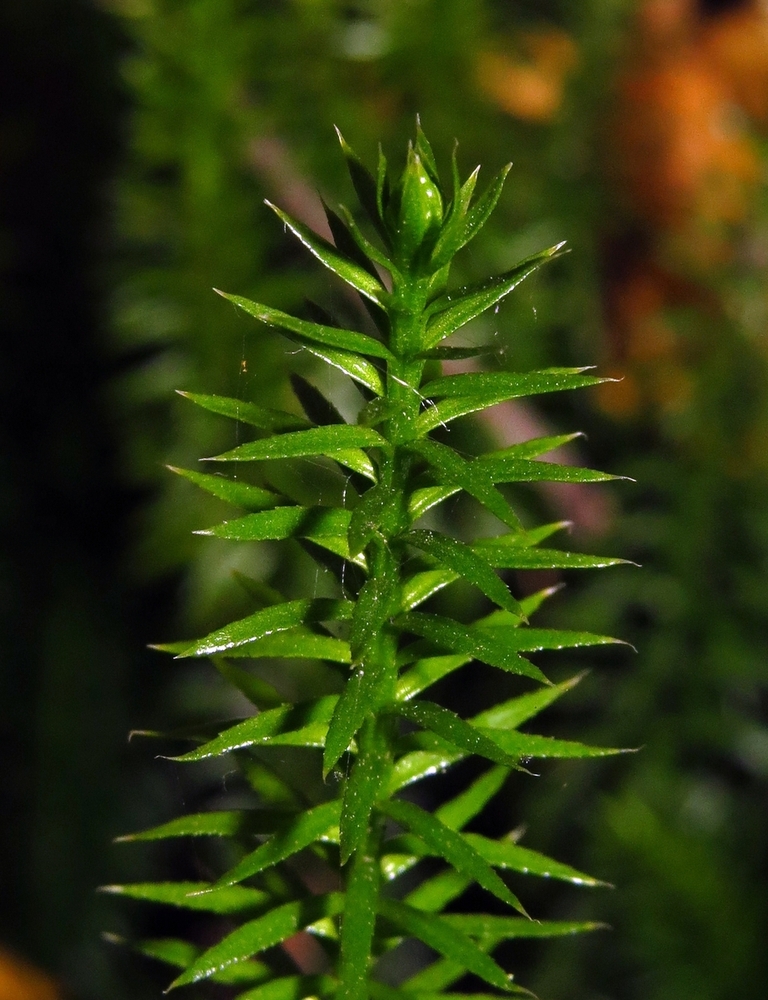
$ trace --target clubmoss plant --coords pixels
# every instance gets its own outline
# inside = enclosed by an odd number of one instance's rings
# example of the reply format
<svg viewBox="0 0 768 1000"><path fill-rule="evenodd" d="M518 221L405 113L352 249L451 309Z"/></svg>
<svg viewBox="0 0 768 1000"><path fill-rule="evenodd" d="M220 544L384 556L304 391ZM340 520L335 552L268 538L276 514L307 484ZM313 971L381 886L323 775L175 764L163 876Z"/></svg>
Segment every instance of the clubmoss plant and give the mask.
<svg viewBox="0 0 768 1000"><path fill-rule="evenodd" d="M541 547L562 524L525 528L500 485L536 481L597 482L613 476L537 460L574 435L540 438L472 458L447 444L449 422L513 398L592 385L600 381L582 369L560 368L521 374L501 371L439 376L439 361L470 358L484 349L445 345L446 338L509 294L523 279L562 251L556 245L475 286L449 291L450 261L481 229L499 199L508 168L472 203L478 170L461 183L454 154L450 195L441 183L429 144L419 126L404 169L393 185L381 152L375 177L341 138L352 181L371 229L366 235L347 209L326 210L335 246L275 208L283 223L321 263L360 294L371 318L367 333L344 328L313 305L306 320L228 293L223 297L348 376L360 390L360 410L352 423L310 381L295 375L293 387L304 417L218 396L186 394L192 402L257 430L256 438L208 461L255 472L247 479L176 469L193 483L249 513L202 532L225 540L302 544L334 582L326 596L317 596L315 576L291 599L248 579L254 611L198 640L159 647L181 657L207 658L255 705L254 714L210 734L177 760L190 763L224 755L239 766L254 795L253 808L195 813L124 839L228 838L235 847L219 854L227 871L207 882L158 883L110 887L123 895L228 916L219 942L202 949L178 940L147 942L140 949L181 968L172 988L209 978L243 987L238 1000L288 1000L336 995L344 1000L456 997L452 987L470 972L492 991L526 993L491 954L506 939L570 934L596 925L532 920L499 869L593 885L598 881L504 837L496 840L464 830L501 789L508 775L536 757L591 757L617 751L520 732L520 727L573 686L577 678L555 685L524 654L615 642L597 634L532 627L529 619L552 590L517 600L497 570L600 568L622 561ZM460 668L471 685L474 660L521 678L521 692L467 719L429 698L428 689ZM424 523L426 513L461 491L491 514L500 533L466 542ZM487 765L433 813L420 806L420 785L471 756ZM286 678L304 660L314 661L328 693L289 702L279 679L270 685L259 662L284 662ZM461 580L479 591L487 605L474 621L461 621L433 611L436 593ZM399 977L391 957L381 978L381 959L408 937L420 939L434 955L418 972ZM316 956L292 970L281 945L302 930L314 936ZM462 896L473 883L494 898L490 914L462 910ZM308 459L322 482L313 496L305 478Z"/></svg>

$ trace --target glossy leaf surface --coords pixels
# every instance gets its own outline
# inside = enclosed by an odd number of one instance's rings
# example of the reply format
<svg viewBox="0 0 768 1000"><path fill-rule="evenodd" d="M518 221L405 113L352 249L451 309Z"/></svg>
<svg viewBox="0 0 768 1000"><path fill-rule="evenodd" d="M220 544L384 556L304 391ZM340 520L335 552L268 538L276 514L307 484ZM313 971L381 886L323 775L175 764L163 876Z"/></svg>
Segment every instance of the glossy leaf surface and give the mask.
<svg viewBox="0 0 768 1000"><path fill-rule="evenodd" d="M562 244L527 258L508 272L490 279L477 286L452 293L432 304L430 310L432 314L427 327L427 338L425 348L432 347L470 321L498 303L543 263L557 256L561 249Z"/></svg>
<svg viewBox="0 0 768 1000"><path fill-rule="evenodd" d="M512 767L517 767L517 759L501 749L495 740L447 709L433 703L422 701L404 702L396 708L398 714L433 732L464 753L477 755L497 763Z"/></svg>
<svg viewBox="0 0 768 1000"><path fill-rule="evenodd" d="M352 610L349 602L323 599L311 600L304 599L266 608L221 629L216 630L204 638L191 643L176 653L180 657L203 656L227 652L237 647L308 622L344 619L350 617Z"/></svg>
<svg viewBox="0 0 768 1000"><path fill-rule="evenodd" d="M391 899L381 899L379 906L379 913L408 933L418 938L439 953L454 958L467 970L478 976L490 985L509 992L511 986L511 979L495 961L479 948L469 937L448 922L445 917L426 915L412 907Z"/></svg>
<svg viewBox="0 0 768 1000"><path fill-rule="evenodd" d="M457 540L433 531L413 530L406 535L409 542L435 558L477 587L491 600L506 610L519 613L520 609L519 603L514 599L505 585L482 557L477 554L467 545Z"/></svg>
<svg viewBox="0 0 768 1000"><path fill-rule="evenodd" d="M318 840L326 838L334 827L338 826L340 809L338 801L331 801L320 805L302 813L280 829L265 843L244 858L217 881L213 887L215 892L221 891L219 887L233 886L249 878L289 857Z"/></svg>
<svg viewBox="0 0 768 1000"><path fill-rule="evenodd" d="M294 706L289 705L273 709L247 719L225 730L221 735L197 748L175 759L186 762L199 760L255 745L264 745L283 735L302 731L311 726L316 727L321 734L326 728L337 701L337 696L331 695L312 702L308 702Z"/></svg>
<svg viewBox="0 0 768 1000"><path fill-rule="evenodd" d="M547 679L537 667L520 656L521 652L550 647L541 644L543 640L532 637L527 639L518 637L517 629L485 629L474 626L467 627L450 619L435 615L428 615L421 612L412 612L402 617L402 624L405 629L430 640L440 646L473 656L493 666L547 683Z"/></svg>
<svg viewBox="0 0 768 1000"><path fill-rule="evenodd" d="M444 859L460 873L467 876L499 899L520 912L525 913L521 904L470 841L442 822L437 816L429 814L413 803L403 800L393 799L381 807L384 812L402 826L408 829L423 841L428 851Z"/></svg>
<svg viewBox="0 0 768 1000"><path fill-rule="evenodd" d="M302 224L292 218L271 203L266 202L284 223L298 238L307 249L329 269L367 298L379 305L383 305L386 300L386 293L381 283L366 270L344 256L331 244Z"/></svg>
<svg viewBox="0 0 768 1000"><path fill-rule="evenodd" d="M388 444L374 429L345 424L286 433L275 437L263 439L245 444L207 460L224 461L259 461L301 457L334 456L349 449L370 446L383 446Z"/></svg>
<svg viewBox="0 0 768 1000"><path fill-rule="evenodd" d="M215 395L193 393L177 390L178 394L213 413L228 417L265 431L280 432L299 430L309 427L308 422L301 417L275 410L265 408L247 401Z"/></svg>
<svg viewBox="0 0 768 1000"><path fill-rule="evenodd" d="M187 909L203 911L218 914L238 913L263 907L269 899L268 893L254 889L238 886L226 888L213 888L210 883L190 882L170 882L166 883L143 883L128 885L103 886L100 891L129 897L135 899L168 904Z"/></svg>
<svg viewBox="0 0 768 1000"><path fill-rule="evenodd" d="M205 951L171 984L173 988L207 978L232 964L246 960L293 935L299 930L323 916L333 915L343 909L344 899L339 893L300 902L288 903L274 909L263 916L248 922L225 937L222 941Z"/></svg>
<svg viewBox="0 0 768 1000"><path fill-rule="evenodd" d="M267 490L239 481L230 480L221 476L211 475L176 467L168 466L169 470L177 474L222 500L247 509L259 510L265 508L275 506L281 501L279 496Z"/></svg>
<svg viewBox="0 0 768 1000"><path fill-rule="evenodd" d="M253 327L258 337L281 333L299 347L287 354L294 404L306 417L227 397L184 393L202 409L255 428L255 434L214 458L223 474L175 469L177 474L243 512L197 534L238 543L235 558L249 561L248 576L235 569L238 591L239 617L198 639L157 646L182 660L211 658L214 682L229 684L248 718L189 726L164 738L182 741L179 762L226 758L209 766L229 795L254 795L258 808L197 813L125 837L137 841L206 836L233 840L205 853L206 881L139 883L105 888L126 897L206 913L205 949L173 939L143 943L143 951L181 970L173 987L208 979L243 988L239 1000L463 1000L461 978L470 973L488 985L473 996L526 995L489 953L505 940L570 934L598 926L463 912L464 895L476 885L490 905L526 910L501 875L506 871L593 887L601 882L517 842L522 830L498 840L465 830L498 795L510 793L529 759L600 757L621 751L519 730L575 685L581 676L555 685L526 656L609 645L615 640L588 630L530 626L529 620L561 586L558 570L613 567L623 560L541 547L568 522L529 524L531 513L550 496L539 484L603 482L617 477L571 464L568 451L544 461L579 435L554 432L475 456L455 447L449 422L510 400L590 386L605 381L581 367L505 372L503 354L473 331L477 344L443 344L445 338L498 304L543 263L560 255L562 244L536 253L498 275L458 289L451 280L451 257L478 233L501 196L507 166L476 199L477 169L462 181L455 149L446 189L432 148L419 123L400 172L390 176L383 152L373 173L339 135L351 180L368 220L345 209L324 208L333 244L276 208L284 227L346 285L342 320L308 300L303 319L234 294L223 297L269 329ZM380 981L391 951L410 936L439 956L395 987ZM440 705L444 679L462 670L456 679L478 686L471 719ZM318 975L292 973L277 945L298 956L301 931L316 938ZM495 370L440 375L440 363L484 356ZM518 600L507 585L526 591L531 577L500 574L505 570L545 570L550 584ZM449 797L430 813L400 792L423 781L423 803L447 786ZM485 664L509 673L496 700ZM519 516L510 484L527 483ZM268 463L242 479L236 473L242 462ZM316 359L345 376L317 377ZM454 767L450 784L428 781ZM229 792L229 771L243 777Z"/></svg>

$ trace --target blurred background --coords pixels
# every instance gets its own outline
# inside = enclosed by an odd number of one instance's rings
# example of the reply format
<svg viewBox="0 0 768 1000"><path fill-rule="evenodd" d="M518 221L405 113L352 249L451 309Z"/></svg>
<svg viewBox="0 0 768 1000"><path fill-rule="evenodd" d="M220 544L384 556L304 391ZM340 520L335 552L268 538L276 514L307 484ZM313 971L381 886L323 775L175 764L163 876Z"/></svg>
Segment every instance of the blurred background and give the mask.
<svg viewBox="0 0 768 1000"><path fill-rule="evenodd" d="M573 251L520 289L470 334L498 345L492 364L511 369L587 363L623 380L523 410L497 410L483 432L502 441L525 426L585 430L578 459L636 482L542 493L526 500L534 514L573 521L570 546L635 559L644 567L575 578L547 613L551 622L619 635L638 647L635 656L603 661L551 717L551 733L643 749L631 758L553 766L504 805L498 823L528 824L527 843L617 885L615 891L533 889L531 908L548 917L604 919L613 932L516 951L510 958L542 1000L763 1000L768 994L768 653L768 197L768 11L763 0L97 0L6 0L0 7L0 448L0 1000L148 1000L161 994L166 972L101 941L102 930L127 937L164 933L178 918L95 893L98 884L179 876L176 856L111 842L117 834L162 821L205 799L205 778L183 777L145 741L127 742L130 729L172 728L195 717L232 711L214 677L146 650L146 643L197 634L222 622L237 602L229 579L254 554L196 539L190 532L214 522L218 508L165 471L232 444L232 430L173 394L179 388L280 403L285 348L210 292L213 285L291 310L308 295L341 308L338 289L286 236L262 202L266 196L315 226L323 226L319 198L352 200L332 125L369 161L379 140L394 161L412 132L416 112L445 166L456 136L463 174L481 162L486 180L509 159L515 166L484 238L457 261L457 281L508 268L523 255L565 239ZM267 548L257 570L266 581L279 570Z"/></svg>

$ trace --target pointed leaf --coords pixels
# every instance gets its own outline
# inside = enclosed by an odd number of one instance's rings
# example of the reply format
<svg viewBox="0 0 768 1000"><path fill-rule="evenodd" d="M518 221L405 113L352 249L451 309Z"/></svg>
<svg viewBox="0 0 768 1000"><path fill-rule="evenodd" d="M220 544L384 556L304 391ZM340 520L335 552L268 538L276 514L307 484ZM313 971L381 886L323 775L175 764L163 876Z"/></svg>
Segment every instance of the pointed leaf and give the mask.
<svg viewBox="0 0 768 1000"><path fill-rule="evenodd" d="M444 804L435 813L435 817L452 830L460 829L473 819L500 790L509 774L508 768L497 766L487 771L474 781L469 788ZM444 896L444 892L460 894L472 879L465 874L461 876L464 883L460 889L457 882L441 888L440 879L436 885L419 892L409 894L407 901L421 909L441 908L454 895ZM423 849L416 854L408 855L397 855L397 876L416 864L423 854ZM393 865L395 856L389 855L382 860L383 871L392 870L392 877L396 877ZM395 786L391 781L389 792L393 795L402 785ZM416 758L418 754L409 754L399 760L398 765L405 762L406 757ZM398 778L402 777L402 771Z"/></svg>
<svg viewBox="0 0 768 1000"><path fill-rule="evenodd" d="M458 540L433 531L416 529L405 534L405 540L433 557L477 587L492 601L510 612L522 614L519 603L514 599L505 585L482 557L477 554L467 545Z"/></svg>
<svg viewBox="0 0 768 1000"><path fill-rule="evenodd" d="M473 722L480 726L498 729L515 729L538 714L574 687L583 678L584 674L579 674L559 684L539 689L516 697L480 713L473 718Z"/></svg>
<svg viewBox="0 0 768 1000"><path fill-rule="evenodd" d="M133 950L145 956L182 969L187 968L200 953L201 949L186 941L165 938L141 941L133 946ZM271 971L264 963L253 961L245 961L228 967L211 977L213 982L240 986L253 984L271 977ZM109 935L109 940L119 940L113 935Z"/></svg>
<svg viewBox="0 0 768 1000"><path fill-rule="evenodd" d="M554 650L611 644L627 645L624 641L605 636L591 633L560 629L543 629L531 627L522 627L518 628L476 628L484 636L492 636L502 642L507 649L519 652L531 652L543 650ZM414 616L421 614L417 612Z"/></svg>
<svg viewBox="0 0 768 1000"><path fill-rule="evenodd" d="M566 682L523 695L476 715L470 720L472 725L486 732L498 744L494 731L512 729L537 714L577 683L583 675L578 675ZM391 794L403 787L436 773L440 773L467 756L467 752L454 749L449 741L432 750L418 750L402 755L395 763L389 789Z"/></svg>
<svg viewBox="0 0 768 1000"><path fill-rule="evenodd" d="M450 262L454 255L464 244L467 223L466 216L476 184L480 168L479 165L469 176L462 186L459 182L458 173L454 171L454 196L449 214L433 250L430 263L434 268L439 268ZM456 168L455 151L452 165Z"/></svg>
<svg viewBox="0 0 768 1000"><path fill-rule="evenodd" d="M337 696L331 695L312 701L301 703L295 706L286 705L260 713L227 729L214 739L190 752L172 759L185 762L199 760L255 745L265 745L274 741L275 737L299 731L311 725L319 726L323 731L329 721L337 700Z"/></svg>
<svg viewBox="0 0 768 1000"><path fill-rule="evenodd" d="M537 545L559 531L572 528L572 521L558 521L528 529L524 532L502 536L487 540L489 544L508 544L528 547ZM485 540L479 540L476 544L483 545Z"/></svg>
<svg viewBox="0 0 768 1000"><path fill-rule="evenodd" d="M429 174L416 150L409 144L406 165L395 189L386 221L392 236L396 263L423 271L423 267L415 266L414 261L422 262L425 254L429 253L439 232L443 216L442 196L439 188Z"/></svg>
<svg viewBox="0 0 768 1000"><path fill-rule="evenodd" d="M278 944L321 917L335 915L344 909L344 895L334 893L326 896L313 898L299 902L291 902L278 907L261 917L246 923L199 956L186 971L171 984L171 989L207 978L232 964L246 960L270 947Z"/></svg>
<svg viewBox="0 0 768 1000"><path fill-rule="evenodd" d="M467 462L451 448L438 442L430 440L414 442L411 447L427 461L443 485L461 488L476 499L508 526L515 529L522 529L521 521L502 495L496 488L478 463ZM428 409L417 419L416 424L430 412Z"/></svg>
<svg viewBox="0 0 768 1000"><path fill-rule="evenodd" d="M490 865L523 873L566 881L579 885L596 886L607 886L608 884L527 848L522 847L510 840L493 840L478 834L468 833L464 837Z"/></svg>
<svg viewBox="0 0 768 1000"><path fill-rule="evenodd" d="M324 204L324 209L335 246L347 257L365 270L378 281L379 276L373 263L374 260L386 269L391 269L391 264L386 254L370 242L357 225L350 211L343 205L339 205L339 214Z"/></svg>
<svg viewBox="0 0 768 1000"><path fill-rule="evenodd" d="M527 258L508 271L476 285L450 293L430 305L431 318L428 323L423 348L429 349L458 329L499 302L527 277L547 261L561 254L563 244L559 244Z"/></svg>
<svg viewBox="0 0 768 1000"><path fill-rule="evenodd" d="M213 836L230 837L235 836L242 831L246 822L247 814L241 811L218 811L184 816L146 830L117 837L115 842L148 841L191 836Z"/></svg>
<svg viewBox="0 0 768 1000"><path fill-rule="evenodd" d="M366 270L339 252L338 249L303 224L293 219L268 201L265 202L304 245L321 263L352 287L378 305L386 305L387 294L381 283Z"/></svg>
<svg viewBox="0 0 768 1000"><path fill-rule="evenodd" d="M201 950L189 942L177 939L164 938L138 942L133 946L133 950L145 956L175 967L184 969L193 962ZM114 936L110 935L108 940L115 940ZM125 943L118 939L117 943Z"/></svg>
<svg viewBox="0 0 768 1000"><path fill-rule="evenodd" d="M369 390L377 396L382 396L384 392L384 385L378 369L370 362L354 353L329 347L319 347L308 342L303 345L305 350L320 358L333 367L339 370Z"/></svg>
<svg viewBox="0 0 768 1000"><path fill-rule="evenodd" d="M497 568L532 569L593 569L632 563L628 560L548 549L528 548L517 546L494 544L494 540L490 539L474 546L487 558L489 564Z"/></svg>
<svg viewBox="0 0 768 1000"><path fill-rule="evenodd" d="M375 180L362 161L347 143L338 128L335 129L346 161L351 180L359 201L372 223L386 240L388 235L382 221L384 208L382 201L386 179L386 161L379 147L379 165L377 178Z"/></svg>
<svg viewBox="0 0 768 1000"><path fill-rule="evenodd" d="M447 741L459 750L484 757L495 763L518 769L518 760L504 752L491 736L481 731L452 712L436 704L424 701L399 703L393 711Z"/></svg>
<svg viewBox="0 0 768 1000"><path fill-rule="evenodd" d="M319 840L323 840L339 822L340 803L336 800L316 806L293 819L282 829L277 831L270 839L244 858L217 881L214 886L214 891L221 891L221 887L232 886L249 878L291 856Z"/></svg>
<svg viewBox="0 0 768 1000"><path fill-rule="evenodd" d="M333 662L347 664L352 663L349 643L329 635L323 635L300 627L274 634L228 651L227 657L258 658L277 658L327 660ZM259 708L271 707L260 703Z"/></svg>
<svg viewBox="0 0 768 1000"><path fill-rule="evenodd" d="M222 500L247 509L257 510L277 506L283 499L277 494L241 481L231 480L219 475L210 475L168 465L168 469Z"/></svg>
<svg viewBox="0 0 768 1000"><path fill-rule="evenodd" d="M535 921L518 918L480 914L445 914L442 918L444 922L453 928L473 938L478 938L484 948L493 948L502 941L517 938L545 938L568 935L607 928L605 924L590 922L573 922Z"/></svg>
<svg viewBox="0 0 768 1000"><path fill-rule="evenodd" d="M417 114L415 150L416 151L434 183L439 185L439 176L433 150L427 138L422 129L419 117Z"/></svg>
<svg viewBox="0 0 768 1000"><path fill-rule="evenodd" d="M343 204L339 208L347 228L352 238L353 244L359 255L358 262L362 265L363 260L374 261L396 277L399 273L388 255L371 242L360 229L351 213ZM375 275L375 269L370 264L368 268ZM353 257L350 251L345 248L346 255Z"/></svg>
<svg viewBox="0 0 768 1000"><path fill-rule="evenodd" d="M460 246L463 246L470 242L483 226L497 205L507 176L512 167L512 163L506 164L491 182L486 190L479 198L475 205L468 214L464 236Z"/></svg>
<svg viewBox="0 0 768 1000"><path fill-rule="evenodd" d="M577 742L532 734L525 734L514 731L487 729L484 731L493 738L499 747L512 756L525 762L529 759L553 758L574 759L610 756L626 753L636 752L632 749L589 746Z"/></svg>
<svg viewBox="0 0 768 1000"><path fill-rule="evenodd" d="M379 904L379 911L381 915L407 933L421 940L435 951L460 963L465 968L493 986L508 992L512 989L511 979L495 961L477 947L471 939L447 923L445 918L423 913L416 909L392 899L381 898Z"/></svg>
<svg viewBox="0 0 768 1000"><path fill-rule="evenodd" d="M420 413L415 422L415 432L418 437L423 437L427 435L438 427L447 427L448 423L463 416L485 410L504 401L507 397L500 393L494 396L490 394L444 398L434 405L430 405Z"/></svg>
<svg viewBox="0 0 768 1000"><path fill-rule="evenodd" d="M577 439L585 436L582 431L573 433L535 438L492 452L479 456L481 461L509 458L522 459L533 459L556 450Z"/></svg>
<svg viewBox="0 0 768 1000"><path fill-rule="evenodd" d="M392 359L391 351L379 341L359 332L321 324L303 320L263 304L254 302L241 296L229 294L216 290L221 296L234 304L253 317L267 325L272 326L301 339L344 350L378 358ZM378 281L367 274L369 282ZM349 262L358 270L362 270Z"/></svg>
<svg viewBox="0 0 768 1000"><path fill-rule="evenodd" d="M100 887L101 892L124 896L135 899L167 904L186 909L221 914L239 913L261 907L270 899L268 893L255 889L238 886L214 890L209 882L166 882L164 883L141 883L129 885L112 885Z"/></svg>
<svg viewBox="0 0 768 1000"><path fill-rule="evenodd" d="M310 622L344 620L351 616L353 606L351 602L326 599L308 600L304 599L268 607L213 632L201 639L189 643L183 651L177 653L177 657L205 656L221 653L287 629ZM153 648L163 649L162 644Z"/></svg>
<svg viewBox="0 0 768 1000"><path fill-rule="evenodd" d="M557 391L568 390L599 384L609 380L594 376L582 374L589 368L552 368L550 369L523 373L507 372L478 373L472 372L454 376L443 376L427 383L419 389L426 398L460 397L482 397L491 402Z"/></svg>
<svg viewBox="0 0 768 1000"><path fill-rule="evenodd" d="M381 990L378 984L375 984L371 994L373 1000L498 1000L498 994L478 992L465 993L455 991L447 992L441 989L432 991L388 988ZM536 996L529 990L521 986L512 983L509 991L511 995L526 997L532 1000L537 1000Z"/></svg>
<svg viewBox="0 0 768 1000"><path fill-rule="evenodd" d="M323 456L335 457L346 449L377 446L386 447L388 443L374 429L355 425L345 424L338 426L319 427L300 431L287 433L246 443L225 453L206 459L212 461L248 461Z"/></svg>
<svg viewBox="0 0 768 1000"><path fill-rule="evenodd" d="M602 482L627 478L580 467L539 461L511 458L492 459L485 457L480 461L493 483L530 482L542 481L549 482L584 483Z"/></svg>
<svg viewBox="0 0 768 1000"><path fill-rule="evenodd" d="M528 644L517 638L517 629L492 629L463 625L451 619L419 612L411 612L398 618L404 628L458 654L465 653L492 666L537 680L545 684L549 683L543 673L535 665L519 656L520 652L553 647L533 646L533 637Z"/></svg>
<svg viewBox="0 0 768 1000"><path fill-rule="evenodd" d="M295 415L265 408L242 400L214 395L200 394L177 390L178 394L211 412L231 418L266 431L279 432L304 429L308 426L307 421Z"/></svg>
<svg viewBox="0 0 768 1000"><path fill-rule="evenodd" d="M351 513L343 509L319 507L286 506L228 521L208 529L197 531L198 534L240 541L280 540L293 537L305 537L317 541L326 538L345 537L349 527Z"/></svg>
<svg viewBox="0 0 768 1000"><path fill-rule="evenodd" d="M547 599L560 591L563 585L559 584L551 587L544 588L522 599L520 603L526 618L530 619L531 617Z"/></svg>
<svg viewBox="0 0 768 1000"><path fill-rule="evenodd" d="M441 857L458 871L469 876L487 891L525 915L525 911L519 901L491 867L462 835L444 824L436 816L424 811L415 804L404 800L394 799L379 805L380 810L421 839L430 853Z"/></svg>

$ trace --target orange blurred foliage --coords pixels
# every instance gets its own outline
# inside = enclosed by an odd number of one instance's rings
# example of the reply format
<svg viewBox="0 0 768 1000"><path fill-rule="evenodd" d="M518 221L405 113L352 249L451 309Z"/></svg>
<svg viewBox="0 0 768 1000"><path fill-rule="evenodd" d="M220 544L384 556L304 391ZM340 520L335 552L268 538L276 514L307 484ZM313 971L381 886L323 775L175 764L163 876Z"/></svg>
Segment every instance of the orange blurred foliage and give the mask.
<svg viewBox="0 0 768 1000"><path fill-rule="evenodd" d="M507 114L529 122L546 122L554 118L562 103L566 79L578 64L578 49L572 38L563 31L553 29L521 35L515 42L521 53L518 57L500 49L484 50L479 54L476 70L477 83L480 90Z"/></svg>
<svg viewBox="0 0 768 1000"><path fill-rule="evenodd" d="M0 947L0 1000L61 1000L62 995L53 980L30 964Z"/></svg>
<svg viewBox="0 0 768 1000"><path fill-rule="evenodd" d="M669 310L687 305L713 312L722 308L710 287L711 279L736 253L740 228L746 225L764 169L753 133L768 117L768 12L763 4L750 0L724 13L705 16L693 0L645 0L639 11L626 68L616 80L616 112L611 123L606 171L624 209L623 232L611 233L606 258L605 310L609 336L609 365L626 381L604 388L600 397L604 409L618 417L632 416L643 409L674 411L684 408L691 391L685 351L665 317Z"/></svg>

